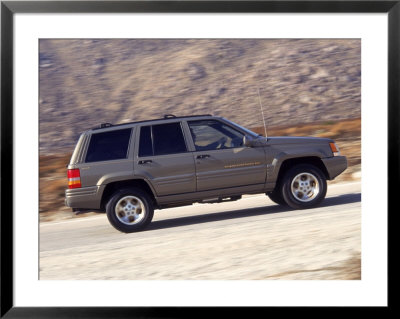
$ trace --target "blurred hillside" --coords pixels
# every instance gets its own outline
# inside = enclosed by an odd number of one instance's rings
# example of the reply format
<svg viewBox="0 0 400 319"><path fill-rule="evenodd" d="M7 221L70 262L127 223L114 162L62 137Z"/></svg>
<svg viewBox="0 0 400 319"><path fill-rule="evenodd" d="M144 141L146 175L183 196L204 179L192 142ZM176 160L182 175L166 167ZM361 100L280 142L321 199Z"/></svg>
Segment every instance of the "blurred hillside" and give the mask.
<svg viewBox="0 0 400 319"><path fill-rule="evenodd" d="M263 126L257 89L259 88L268 127L360 118L361 40L310 39L298 40L281 39L189 40L140 40L124 39L102 40L40 40L40 155L71 152L80 133L84 130L106 122L117 123L162 117L166 113L181 115L210 113L227 118L247 127Z"/></svg>

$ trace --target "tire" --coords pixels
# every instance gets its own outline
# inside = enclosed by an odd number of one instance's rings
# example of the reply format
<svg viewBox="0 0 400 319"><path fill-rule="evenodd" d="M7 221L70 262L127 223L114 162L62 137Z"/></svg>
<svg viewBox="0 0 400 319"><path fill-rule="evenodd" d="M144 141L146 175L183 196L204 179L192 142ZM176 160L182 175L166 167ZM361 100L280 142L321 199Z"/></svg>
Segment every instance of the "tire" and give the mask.
<svg viewBox="0 0 400 319"><path fill-rule="evenodd" d="M268 197L275 203L282 206L288 206L283 198L281 191L279 187L278 187L272 191L267 193Z"/></svg>
<svg viewBox="0 0 400 319"><path fill-rule="evenodd" d="M307 164L299 164L289 170L284 176L282 183L282 195L284 200L291 208L298 209L305 209L314 207L321 203L326 196L327 188L326 178L320 169L313 165Z"/></svg>
<svg viewBox="0 0 400 319"><path fill-rule="evenodd" d="M118 230L125 233L140 231L146 228L151 221L154 213L153 202L148 194L140 189L136 188L126 188L117 191L112 195L106 206L106 211L107 217L111 225Z"/></svg>

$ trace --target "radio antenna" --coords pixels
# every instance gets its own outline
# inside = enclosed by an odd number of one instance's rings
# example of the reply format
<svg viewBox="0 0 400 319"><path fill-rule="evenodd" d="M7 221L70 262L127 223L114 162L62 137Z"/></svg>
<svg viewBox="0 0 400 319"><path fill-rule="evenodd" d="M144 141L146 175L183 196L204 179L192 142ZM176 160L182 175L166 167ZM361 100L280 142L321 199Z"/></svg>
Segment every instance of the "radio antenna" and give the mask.
<svg viewBox="0 0 400 319"><path fill-rule="evenodd" d="M265 136L267 139L268 135L267 137L267 132L265 120L264 115L263 108L260 95L260 90L258 87L258 94L260 107L262 115L263 123L265 132Z"/></svg>

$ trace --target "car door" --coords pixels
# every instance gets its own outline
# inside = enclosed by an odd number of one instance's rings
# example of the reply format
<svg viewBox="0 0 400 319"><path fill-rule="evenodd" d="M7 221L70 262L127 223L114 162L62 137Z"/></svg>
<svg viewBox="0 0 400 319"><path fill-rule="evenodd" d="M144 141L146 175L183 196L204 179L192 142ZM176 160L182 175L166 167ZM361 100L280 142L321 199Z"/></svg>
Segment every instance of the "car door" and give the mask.
<svg viewBox="0 0 400 319"><path fill-rule="evenodd" d="M196 171L197 191L202 191L241 186L258 185L261 191L263 189L266 178L266 158L264 148L254 148L243 146L243 138L244 134L227 124L221 121L212 119L213 120L204 120L188 121L189 128L195 148L193 155L196 165Z"/></svg>
<svg viewBox="0 0 400 319"><path fill-rule="evenodd" d="M82 187L96 187L96 185L103 185L110 182L131 178L133 173L132 170L133 165L132 161L133 157L133 152L130 147L130 142L134 135L132 128L117 128L95 131L88 138L84 139L82 148L87 147L85 158L81 158L81 162L78 167L80 170L80 176L82 183Z"/></svg>
<svg viewBox="0 0 400 319"><path fill-rule="evenodd" d="M136 176L142 176L150 182L155 191L158 196L172 195L186 193L195 191L196 187L195 165L192 153L188 151L188 147L183 134L181 122L170 122L170 123L151 125L142 125L138 131L135 155L134 168Z"/></svg>

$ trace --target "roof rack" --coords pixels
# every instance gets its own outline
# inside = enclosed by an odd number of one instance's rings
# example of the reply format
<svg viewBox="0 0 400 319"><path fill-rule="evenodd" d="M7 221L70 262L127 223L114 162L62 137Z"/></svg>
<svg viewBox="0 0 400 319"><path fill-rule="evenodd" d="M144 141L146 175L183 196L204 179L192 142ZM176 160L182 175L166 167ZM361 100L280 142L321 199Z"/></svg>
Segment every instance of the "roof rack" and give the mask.
<svg viewBox="0 0 400 319"><path fill-rule="evenodd" d="M197 117L210 116L214 116L211 114L189 115L185 116L176 116L172 114L165 114L163 118L152 119L148 120L138 121L129 122L117 124L114 125L110 123L102 123L100 126L92 128L92 130L97 130L102 128L120 126L132 124L150 122L165 119L175 119L184 118Z"/></svg>
<svg viewBox="0 0 400 319"><path fill-rule="evenodd" d="M172 114L165 114L164 117L164 119L172 118L176 118L176 116Z"/></svg>

